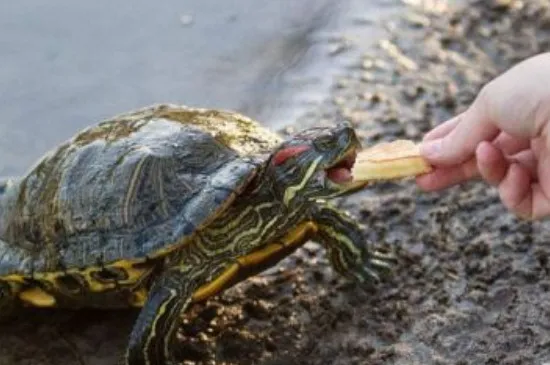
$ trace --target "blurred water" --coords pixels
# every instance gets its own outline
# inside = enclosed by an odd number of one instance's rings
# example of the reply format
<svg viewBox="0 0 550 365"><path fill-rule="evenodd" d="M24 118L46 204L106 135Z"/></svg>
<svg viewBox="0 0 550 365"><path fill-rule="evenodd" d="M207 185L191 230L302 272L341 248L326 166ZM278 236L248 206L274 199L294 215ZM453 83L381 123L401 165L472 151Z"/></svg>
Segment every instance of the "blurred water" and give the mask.
<svg viewBox="0 0 550 365"><path fill-rule="evenodd" d="M52 0L48 1L32 0L11 1L1 0L0 5L0 177L23 174L42 154L87 125L116 114L157 102L176 102L190 105L238 110L276 128L289 123L300 113L323 100L334 74L345 58L329 55L338 48L332 37L361 28L364 36L365 18L375 19L391 9L395 1L337 0L167 0L156 2L142 0L92 1ZM370 42L369 36L358 43Z"/></svg>

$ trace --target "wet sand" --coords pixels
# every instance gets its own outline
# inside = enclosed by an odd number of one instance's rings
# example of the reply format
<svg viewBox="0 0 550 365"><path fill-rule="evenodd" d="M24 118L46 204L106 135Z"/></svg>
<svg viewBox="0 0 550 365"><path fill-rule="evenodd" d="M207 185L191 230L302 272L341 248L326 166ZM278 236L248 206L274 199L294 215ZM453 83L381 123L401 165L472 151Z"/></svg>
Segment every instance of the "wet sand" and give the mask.
<svg viewBox="0 0 550 365"><path fill-rule="evenodd" d="M541 364L550 361L550 311L549 248L550 226L545 222L522 222L505 211L494 190L477 181L436 194L421 193L411 181L375 184L356 196L338 201L340 206L352 212L365 226L365 236L373 246L394 250L400 260L393 275L376 288L349 284L333 274L323 253L315 243L310 243L269 272L233 287L223 295L193 307L185 316L179 353L185 364L339 365L368 364L459 364ZM388 27L391 34L379 47L358 58L335 83L329 100L297 121L299 128L347 119L355 123L365 145L395 138L420 139L425 131L466 107L484 83L509 66L533 54L550 48L550 3L546 1L501 1L471 1L461 9L411 7L405 16ZM3 328L0 335L0 364L111 364L121 354L135 312L114 312L41 313L24 313L25 320Z"/></svg>

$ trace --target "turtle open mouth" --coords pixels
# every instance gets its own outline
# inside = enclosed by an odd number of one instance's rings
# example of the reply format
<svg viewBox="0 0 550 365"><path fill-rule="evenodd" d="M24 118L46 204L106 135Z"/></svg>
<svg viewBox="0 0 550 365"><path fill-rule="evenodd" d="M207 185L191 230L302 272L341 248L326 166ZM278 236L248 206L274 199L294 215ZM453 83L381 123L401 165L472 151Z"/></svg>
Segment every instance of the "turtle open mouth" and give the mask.
<svg viewBox="0 0 550 365"><path fill-rule="evenodd" d="M356 159L357 153L356 149L353 149L348 152L335 164L325 169L326 177L332 182L338 184L345 184L351 182L353 178L351 171Z"/></svg>

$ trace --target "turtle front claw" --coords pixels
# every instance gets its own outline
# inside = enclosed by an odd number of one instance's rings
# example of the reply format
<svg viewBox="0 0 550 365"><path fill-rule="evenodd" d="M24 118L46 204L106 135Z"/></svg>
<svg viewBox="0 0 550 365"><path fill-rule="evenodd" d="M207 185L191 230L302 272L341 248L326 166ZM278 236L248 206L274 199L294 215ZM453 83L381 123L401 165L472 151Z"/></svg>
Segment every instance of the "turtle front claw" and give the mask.
<svg viewBox="0 0 550 365"><path fill-rule="evenodd" d="M381 276L389 275L391 273L396 262L395 256L377 251L373 251L363 255L367 257L362 260L362 264L357 266L357 267L354 271L356 272L355 277L360 282L366 282L368 281L378 283L380 280Z"/></svg>
<svg viewBox="0 0 550 365"><path fill-rule="evenodd" d="M382 277L390 274L396 261L392 256L376 252L368 252L364 247L361 253L358 253L354 250L349 248L344 242L335 240L335 237L322 236L322 242L326 245L330 261L334 270L343 276L359 283L379 283Z"/></svg>
<svg viewBox="0 0 550 365"><path fill-rule="evenodd" d="M370 251L367 247L361 229L358 224L347 215L327 205L319 209L315 216L318 228L317 235L320 243L324 245L327 250L329 258L334 269L342 275L356 281L362 282L379 282L381 277L390 273L397 259L393 255L376 251Z"/></svg>
<svg viewBox="0 0 550 365"><path fill-rule="evenodd" d="M371 258L368 260L370 264L379 270L389 273L397 263L397 258L394 254L380 252L376 250L370 253Z"/></svg>

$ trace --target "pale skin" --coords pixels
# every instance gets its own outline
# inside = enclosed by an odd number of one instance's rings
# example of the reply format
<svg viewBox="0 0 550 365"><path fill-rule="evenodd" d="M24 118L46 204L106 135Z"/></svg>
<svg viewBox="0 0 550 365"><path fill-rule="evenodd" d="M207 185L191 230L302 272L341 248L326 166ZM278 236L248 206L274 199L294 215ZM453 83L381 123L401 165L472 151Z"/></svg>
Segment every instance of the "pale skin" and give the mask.
<svg viewBox="0 0 550 365"><path fill-rule="evenodd" d="M417 183L424 191L438 191L475 178L481 178L498 189L501 201L510 211L523 218L530 219L539 219L550 216L550 53L543 53L521 62L485 85L467 110L433 129L425 135L421 145L421 153L435 167L432 172L417 178Z"/></svg>

